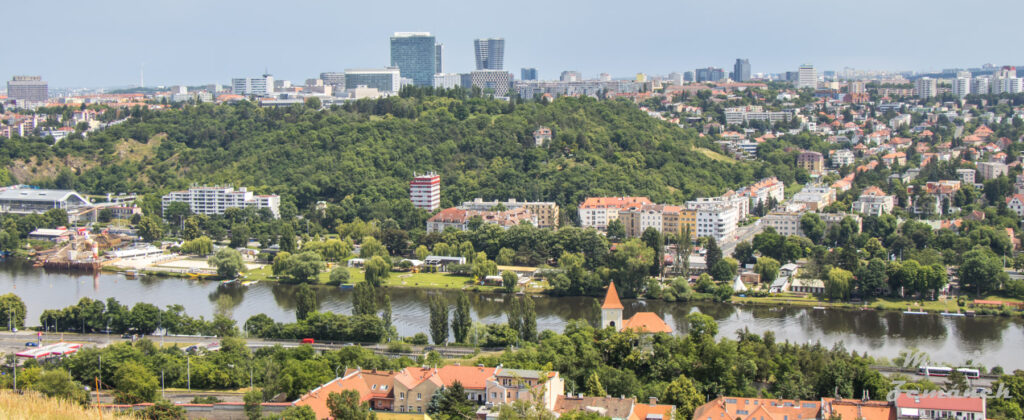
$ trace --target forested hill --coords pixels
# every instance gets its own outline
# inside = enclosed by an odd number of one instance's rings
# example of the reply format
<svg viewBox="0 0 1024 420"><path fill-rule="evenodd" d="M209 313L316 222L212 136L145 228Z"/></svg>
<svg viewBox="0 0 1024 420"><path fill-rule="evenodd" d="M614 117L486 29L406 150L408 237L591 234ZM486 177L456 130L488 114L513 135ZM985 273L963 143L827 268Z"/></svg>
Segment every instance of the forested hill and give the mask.
<svg viewBox="0 0 1024 420"><path fill-rule="evenodd" d="M348 206L361 217L379 216L400 218L408 210L408 182L415 172L436 171L442 175L442 206L448 206L473 197L551 200L570 208L591 195L647 195L657 202L674 203L740 186L771 172L758 163L738 163L710 151L716 145L690 132L648 116L630 102L564 98L549 104L535 102L514 104L482 98L424 96L366 100L325 111L298 105L287 108L260 108L248 102L226 105L203 104L158 111L135 109L129 121L82 138L65 139L52 149L16 140L5 141L2 152L16 181L95 193L118 192L157 192L186 187L192 183L245 185L259 192L276 192L303 210L320 199ZM532 132L540 126L551 127L555 138L545 147L535 147Z"/></svg>

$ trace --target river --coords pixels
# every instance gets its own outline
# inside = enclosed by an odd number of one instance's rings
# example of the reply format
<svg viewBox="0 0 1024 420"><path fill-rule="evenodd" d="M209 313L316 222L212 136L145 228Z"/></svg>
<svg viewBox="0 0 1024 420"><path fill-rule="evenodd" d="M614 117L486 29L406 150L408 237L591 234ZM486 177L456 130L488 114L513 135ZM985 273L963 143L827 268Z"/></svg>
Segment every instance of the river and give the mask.
<svg viewBox="0 0 1024 420"><path fill-rule="evenodd" d="M757 334L772 330L779 341L818 342L830 347L841 342L847 349L880 357L894 358L901 351L913 348L923 351L936 361L958 364L971 360L989 367L999 365L1008 371L1024 368L1024 362L1018 352L1024 348L1024 322L1019 318L994 317L952 318L935 315L907 315L893 311L819 310L797 307L741 306L708 302L678 303L623 299L626 318L639 310L658 313L678 334L687 332L685 316L694 310L713 316L719 325L719 336L736 337L736 332L745 328ZM189 315L210 318L216 313L224 313L237 320L240 326L252 315L264 313L279 321L294 321L294 286L264 282L249 286L225 285L210 281L148 276L133 280L115 273L83 274L49 271L33 267L26 261L11 259L0 262L0 294L16 293L28 306L27 325L39 325L39 316L44 309L56 309L76 304L81 297L104 300L110 296L129 306L137 302L152 303L162 308L172 304L182 304ZM541 297L536 299L538 330L548 329L561 332L569 319L585 319L596 326L600 319L599 299L590 297ZM394 324L402 336L429 331L428 295L441 293L454 305L456 292L387 288L392 302ZM504 322L504 294L470 293L473 318L488 324ZM351 314L351 292L325 286L316 288L321 311Z"/></svg>

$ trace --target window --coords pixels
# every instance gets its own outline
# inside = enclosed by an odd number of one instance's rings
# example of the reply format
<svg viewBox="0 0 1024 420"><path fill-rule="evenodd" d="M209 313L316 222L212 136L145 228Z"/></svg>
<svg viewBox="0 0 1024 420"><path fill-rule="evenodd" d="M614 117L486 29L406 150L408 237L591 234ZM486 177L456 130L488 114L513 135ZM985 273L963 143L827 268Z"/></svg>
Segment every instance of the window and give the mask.
<svg viewBox="0 0 1024 420"><path fill-rule="evenodd" d="M422 399L422 395L421 393L417 393L417 401L420 401Z"/></svg>
<svg viewBox="0 0 1024 420"><path fill-rule="evenodd" d="M404 392L400 392L399 397L400 400L404 400L405 398L405 394Z"/></svg>

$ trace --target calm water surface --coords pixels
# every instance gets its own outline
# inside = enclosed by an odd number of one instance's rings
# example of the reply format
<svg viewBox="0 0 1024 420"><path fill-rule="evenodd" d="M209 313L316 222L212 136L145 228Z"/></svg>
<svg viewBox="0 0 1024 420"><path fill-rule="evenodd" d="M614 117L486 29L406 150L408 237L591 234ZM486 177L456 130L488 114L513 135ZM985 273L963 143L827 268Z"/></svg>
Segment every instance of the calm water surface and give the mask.
<svg viewBox="0 0 1024 420"><path fill-rule="evenodd" d="M848 349L883 357L895 357L902 350L917 348L929 354L933 360L957 364L972 360L987 366L1001 365L1008 370L1024 368L1024 358L1019 357L1024 345L1024 323L1018 318L989 317L951 318L934 315L905 315L899 312L837 310L817 310L793 307L738 306L712 303L670 303L659 301L624 300L626 318L636 311L652 311L662 316L677 333L686 333L685 315L697 310L711 316L719 323L720 336L735 337L737 331L747 328L757 334L772 330L779 341L818 342L830 346L841 343ZM250 316L263 312L278 321L294 321L294 286L261 282L250 286L222 285L216 282L147 276L137 279L127 279L123 275L105 273L96 275L46 271L19 260L0 261L0 294L12 292L20 296L28 307L28 325L38 325L41 311L74 305L83 297L104 300L110 296L127 305L143 301L162 307L181 303L189 315L210 318L216 313L225 313L242 324ZM538 329L562 331L568 320L583 319L597 325L600 317L599 300L591 297L541 297L536 299ZM442 293L454 305L456 293L413 289L387 289L392 301L394 324L402 336L429 331L428 295ZM474 319L487 323L504 323L504 294L470 293ZM331 287L317 287L321 310L348 314L352 311L351 292Z"/></svg>

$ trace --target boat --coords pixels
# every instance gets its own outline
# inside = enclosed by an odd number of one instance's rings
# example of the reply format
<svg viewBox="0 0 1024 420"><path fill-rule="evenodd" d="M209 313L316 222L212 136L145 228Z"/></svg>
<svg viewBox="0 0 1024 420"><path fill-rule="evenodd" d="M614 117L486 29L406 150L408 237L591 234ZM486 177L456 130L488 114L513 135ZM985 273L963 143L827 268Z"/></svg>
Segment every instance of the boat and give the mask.
<svg viewBox="0 0 1024 420"><path fill-rule="evenodd" d="M963 313L956 313L942 312L941 314L942 316L957 317L964 317L967 315Z"/></svg>
<svg viewBox="0 0 1024 420"><path fill-rule="evenodd" d="M813 309L816 310L822 310L826 309L825 307L821 306L814 306Z"/></svg>
<svg viewBox="0 0 1024 420"><path fill-rule="evenodd" d="M224 284L230 284L235 283L239 280L237 279L226 279L228 280L223 280L219 283Z"/></svg>
<svg viewBox="0 0 1024 420"><path fill-rule="evenodd" d="M908 310L903 312L904 314L913 315L926 315L929 313L922 311L914 311Z"/></svg>
<svg viewBox="0 0 1024 420"><path fill-rule="evenodd" d="M352 284L340 284L339 287L342 290L349 290L354 289L354 285Z"/></svg>
<svg viewBox="0 0 1024 420"><path fill-rule="evenodd" d="M135 278L139 275L138 271L134 270L127 270L129 271L125 271L124 274L126 278Z"/></svg>
<svg viewBox="0 0 1024 420"><path fill-rule="evenodd" d="M246 287L259 282L257 281L259 280L253 280L251 281L245 281L241 283L242 286L246 286Z"/></svg>

